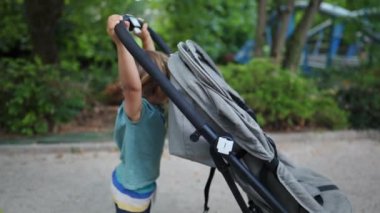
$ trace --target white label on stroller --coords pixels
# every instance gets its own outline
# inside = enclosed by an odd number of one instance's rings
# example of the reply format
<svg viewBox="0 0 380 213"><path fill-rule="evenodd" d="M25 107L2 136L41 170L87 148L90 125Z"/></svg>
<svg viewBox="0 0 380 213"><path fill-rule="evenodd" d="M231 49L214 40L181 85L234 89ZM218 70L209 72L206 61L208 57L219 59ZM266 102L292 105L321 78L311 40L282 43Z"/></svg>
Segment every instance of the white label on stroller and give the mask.
<svg viewBox="0 0 380 213"><path fill-rule="evenodd" d="M228 155L232 150L234 141L230 140L227 138L220 137L218 140L217 149L219 153L225 154Z"/></svg>

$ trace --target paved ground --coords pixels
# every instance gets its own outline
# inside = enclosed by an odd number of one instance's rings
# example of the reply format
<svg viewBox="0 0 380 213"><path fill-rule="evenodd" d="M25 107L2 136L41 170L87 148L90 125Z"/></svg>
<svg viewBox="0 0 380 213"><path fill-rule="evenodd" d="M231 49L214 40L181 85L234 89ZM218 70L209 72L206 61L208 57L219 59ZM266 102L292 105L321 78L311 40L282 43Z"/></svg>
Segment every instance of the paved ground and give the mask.
<svg viewBox="0 0 380 213"><path fill-rule="evenodd" d="M114 212L110 196L110 174L113 168L118 162L118 154L112 142L105 143L68 144L58 145L40 145L0 146L0 213L16 213L20 212L39 213L61 213L65 212L76 213L95 213ZM378 160L380 152L380 132L362 132L344 131L342 132L308 133L298 134L270 134L275 140L280 151L292 159L296 164L308 167L329 177L347 194L352 203L354 212L365 212L373 213L380 212L380 164ZM186 212L202 212L204 183L208 174L208 167L172 156L165 150L162 161L157 200L152 212L157 213ZM240 211L220 174L217 174L211 190L210 212L227 213Z"/></svg>

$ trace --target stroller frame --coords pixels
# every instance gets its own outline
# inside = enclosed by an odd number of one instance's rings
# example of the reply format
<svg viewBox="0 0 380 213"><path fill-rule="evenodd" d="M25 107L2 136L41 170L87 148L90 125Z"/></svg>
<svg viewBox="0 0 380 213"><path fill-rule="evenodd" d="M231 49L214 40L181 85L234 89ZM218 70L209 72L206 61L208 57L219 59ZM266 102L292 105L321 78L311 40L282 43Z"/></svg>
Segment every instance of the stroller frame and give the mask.
<svg viewBox="0 0 380 213"><path fill-rule="evenodd" d="M224 154L217 151L217 146L219 138L225 138L225 135L218 134L205 120L205 119L191 109L189 102L185 100L169 80L159 69L135 41L130 33L123 23L121 22L115 26L115 31L120 40L135 59L157 82L170 99L193 125L196 130L195 135L204 137L210 145L210 153L215 163L216 167L222 174L234 196L242 212L261 212L261 209L259 208L251 201L247 204L237 186L229 170L229 168L233 170L241 176L248 183L252 186L261 197L265 201L277 212L287 212L283 205L278 201L266 187L240 160L239 153L232 151L228 154ZM170 48L166 45L160 36L149 27L148 28L153 40L163 52L169 55L171 52ZM234 147L238 144L234 143ZM243 108L247 108L245 105Z"/></svg>

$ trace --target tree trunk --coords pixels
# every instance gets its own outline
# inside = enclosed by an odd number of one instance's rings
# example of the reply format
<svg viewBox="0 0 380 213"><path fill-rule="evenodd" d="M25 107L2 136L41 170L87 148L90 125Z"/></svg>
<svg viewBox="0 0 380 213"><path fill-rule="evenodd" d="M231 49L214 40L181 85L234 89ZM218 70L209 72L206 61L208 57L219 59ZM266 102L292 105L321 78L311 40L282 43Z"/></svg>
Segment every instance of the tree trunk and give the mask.
<svg viewBox="0 0 380 213"><path fill-rule="evenodd" d="M25 0L26 13L26 17L29 31L31 38L33 49L33 53L41 58L43 62L49 64L53 64L58 62L58 50L56 38L55 34L57 23L62 14L64 4L64 0L51 0L47 1L41 0Z"/></svg>
<svg viewBox="0 0 380 213"><path fill-rule="evenodd" d="M255 43L255 49L254 54L256 57L260 57L263 56L263 48L265 41L265 37L266 17L266 0L257 0L258 6L257 5L258 13L256 30Z"/></svg>
<svg viewBox="0 0 380 213"><path fill-rule="evenodd" d="M286 47L285 57L283 61L283 68L292 69L290 70L296 71L299 65L300 58L302 50L305 44L307 37L307 32L309 29L317 12L318 12L322 0L310 0L309 4L304 13L300 22L297 26L293 34L287 43L287 49Z"/></svg>
<svg viewBox="0 0 380 213"><path fill-rule="evenodd" d="M272 44L270 56L272 57L277 64L281 63L282 57L282 52L284 48L290 19L291 16L294 8L294 0L282 0L279 5L277 9L278 17L278 24L276 24L274 34L272 38Z"/></svg>

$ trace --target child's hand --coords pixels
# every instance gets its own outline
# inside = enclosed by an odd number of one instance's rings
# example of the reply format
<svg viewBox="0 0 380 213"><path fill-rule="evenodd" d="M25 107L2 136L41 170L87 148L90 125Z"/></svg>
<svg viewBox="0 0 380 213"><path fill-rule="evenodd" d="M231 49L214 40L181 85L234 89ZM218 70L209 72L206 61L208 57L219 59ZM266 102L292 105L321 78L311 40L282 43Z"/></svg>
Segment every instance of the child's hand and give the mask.
<svg viewBox="0 0 380 213"><path fill-rule="evenodd" d="M143 25L141 29L141 33L135 35L141 39L143 47L145 50L149 50L154 51L155 49L154 43L151 37L150 33L148 29L148 25L147 23L143 23Z"/></svg>
<svg viewBox="0 0 380 213"><path fill-rule="evenodd" d="M115 44L119 44L121 43L119 39L114 30L115 26L121 21L123 21L123 17L120 15L115 14L110 16L109 15L107 22L107 32L110 37L111 37ZM125 24L128 30L130 23L128 21L124 21Z"/></svg>
<svg viewBox="0 0 380 213"><path fill-rule="evenodd" d="M137 34L137 33L134 34L142 40L143 41L147 41L145 40L150 39L150 34L148 30L148 25L147 23L143 23L141 30L141 32Z"/></svg>

